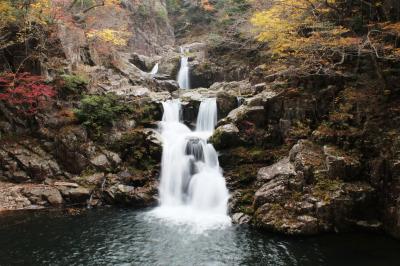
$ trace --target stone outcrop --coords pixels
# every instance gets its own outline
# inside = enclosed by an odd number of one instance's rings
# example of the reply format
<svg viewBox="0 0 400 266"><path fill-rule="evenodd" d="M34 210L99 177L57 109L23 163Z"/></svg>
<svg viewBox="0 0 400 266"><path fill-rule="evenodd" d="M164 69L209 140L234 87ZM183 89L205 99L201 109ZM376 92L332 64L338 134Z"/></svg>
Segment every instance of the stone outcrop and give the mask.
<svg viewBox="0 0 400 266"><path fill-rule="evenodd" d="M255 213L255 224L263 228L289 234L315 234L328 231L343 231L356 226L365 219L378 219L371 214L376 196L376 190L366 182L345 182L350 180L347 175L340 176L332 175L328 169L331 155L325 153L323 148L309 141L300 141L291 149L289 157L283 159L272 165L258 170L257 182L260 186L255 193L253 205ZM346 173L347 165L337 165L336 172L341 173ZM354 161L352 157L345 155L349 161Z"/></svg>
<svg viewBox="0 0 400 266"><path fill-rule="evenodd" d="M35 181L42 181L50 177L61 177L63 174L58 164L52 156L43 150L43 149L35 140L25 140L20 142L10 143L3 143L0 149L0 178L6 181L20 182Z"/></svg>
<svg viewBox="0 0 400 266"><path fill-rule="evenodd" d="M44 185L42 186L38 186L26 187L22 189L22 194L28 198L30 202L36 205L43 206L49 205L54 206L59 206L63 203L63 199L60 193L56 188L49 186Z"/></svg>
<svg viewBox="0 0 400 266"><path fill-rule="evenodd" d="M228 124L220 126L216 129L213 135L210 140L210 141L214 146L217 149L225 149L230 147L234 147L240 144L239 133L239 129L233 124Z"/></svg>
<svg viewBox="0 0 400 266"><path fill-rule="evenodd" d="M121 162L119 155L115 153L99 147L89 140L86 131L81 127L72 126L61 129L59 133L56 137L55 144L57 158L67 171L74 174L79 174L88 167L92 166L100 170L104 170L117 167Z"/></svg>
<svg viewBox="0 0 400 266"><path fill-rule="evenodd" d="M137 188L132 186L120 184L116 185L110 187L105 190L106 196L106 201L110 203L115 204L126 205L136 207L145 207L154 206L157 204L157 200L156 196L158 185L155 183L145 187L141 187Z"/></svg>

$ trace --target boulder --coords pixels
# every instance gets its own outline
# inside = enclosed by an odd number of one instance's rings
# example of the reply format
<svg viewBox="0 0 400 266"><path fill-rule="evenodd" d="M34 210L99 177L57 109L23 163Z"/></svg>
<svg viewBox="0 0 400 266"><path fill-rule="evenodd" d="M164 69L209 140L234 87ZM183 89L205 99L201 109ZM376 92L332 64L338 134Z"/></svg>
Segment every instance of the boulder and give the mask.
<svg viewBox="0 0 400 266"><path fill-rule="evenodd" d="M218 113L218 118L221 119L225 117L233 110L239 106L238 101L238 97L222 91L216 94L217 99Z"/></svg>
<svg viewBox="0 0 400 266"><path fill-rule="evenodd" d="M266 203L280 203L287 199L291 193L289 186L289 181L284 177L276 178L265 184L259 189L256 191L253 204L256 209Z"/></svg>
<svg viewBox="0 0 400 266"><path fill-rule="evenodd" d="M122 184L116 184L106 189L105 192L107 196L106 199L109 203L125 205L136 207L146 207L153 206L158 202L155 196L157 192L157 185L154 183L148 185L144 187L139 187L135 188L135 187Z"/></svg>
<svg viewBox="0 0 400 266"><path fill-rule="evenodd" d="M3 211L15 210L19 210L33 208L38 208L38 206L32 206L32 204L30 200L25 196L23 194L21 191L21 185L16 185L15 183L1 182L0 183L0 213Z"/></svg>
<svg viewBox="0 0 400 266"><path fill-rule="evenodd" d="M82 185L89 187L100 187L104 184L106 180L105 175L103 172L100 172L89 175L81 176L78 176L74 178L74 181Z"/></svg>
<svg viewBox="0 0 400 266"><path fill-rule="evenodd" d="M42 185L38 185L40 186L32 186L23 188L22 193L24 195L34 204L39 205L44 205L59 206L63 203L63 199L59 190L54 187L50 186Z"/></svg>
<svg viewBox="0 0 400 266"><path fill-rule="evenodd" d="M263 106L268 103L268 101L272 99L278 95L278 93L272 90L266 89L252 97L248 98L245 100L245 104L249 106ZM256 84L256 89L258 88Z"/></svg>
<svg viewBox="0 0 400 266"><path fill-rule="evenodd" d="M225 149L235 147L240 143L239 133L239 129L233 124L227 124L221 126L216 129L213 135L210 139L210 142L214 145L216 149L220 150L221 149Z"/></svg>
<svg viewBox="0 0 400 266"><path fill-rule="evenodd" d="M152 58L147 56L135 53L133 53L130 58L129 61L129 62L133 64L141 70L147 72L151 71L154 65L157 60L156 58Z"/></svg>
<svg viewBox="0 0 400 266"><path fill-rule="evenodd" d="M232 216L232 222L236 224L249 224L251 220L251 216L248 215L243 213L234 213Z"/></svg>
<svg viewBox="0 0 400 266"><path fill-rule="evenodd" d="M68 203L81 204L86 204L86 201L90 198L91 192L89 189L83 187L77 186L79 187L61 186L56 187L59 189L63 197Z"/></svg>
<svg viewBox="0 0 400 266"><path fill-rule="evenodd" d="M155 146L157 146L162 149L162 137L158 130L151 129L144 129L143 132L146 136L146 141L147 141Z"/></svg>
<svg viewBox="0 0 400 266"><path fill-rule="evenodd" d="M295 216L288 212L283 209L280 205L267 203L258 209L256 214L257 220L257 224L265 229L286 234L293 235L311 235L319 233L324 230L320 225L318 219L312 216L308 215Z"/></svg>
<svg viewBox="0 0 400 266"><path fill-rule="evenodd" d="M155 87L155 91L167 91L171 93L178 90L179 88L179 87L178 83L174 80L156 80Z"/></svg>
<svg viewBox="0 0 400 266"><path fill-rule="evenodd" d="M265 110L263 106L253 106L241 105L240 107L235 109L230 112L226 118L222 121L219 123L234 123L235 125L246 124L250 123L255 125L259 127L261 127L265 126Z"/></svg>
<svg viewBox="0 0 400 266"><path fill-rule="evenodd" d="M111 165L107 158L104 154L101 154L94 156L90 161L92 165L93 165L97 168L104 170L105 170L111 166Z"/></svg>
<svg viewBox="0 0 400 266"><path fill-rule="evenodd" d="M141 86L132 86L128 85L130 86L125 86L121 88L109 90L109 91L113 92L117 95L125 96L142 97L147 97L149 96L151 91L147 87Z"/></svg>
<svg viewBox="0 0 400 266"><path fill-rule="evenodd" d="M288 157L287 157L274 164L270 166L261 168L258 172L257 177L257 182L259 183L263 183L268 182L276 178L282 177L286 179L289 179L295 176L296 174L295 170L294 165L290 162Z"/></svg>
<svg viewBox="0 0 400 266"><path fill-rule="evenodd" d="M218 82L213 84L210 88L210 90L217 91L223 91L235 96L241 96L254 95L256 92L255 87L251 85L251 83L247 80L241 80L243 81L222 82Z"/></svg>
<svg viewBox="0 0 400 266"><path fill-rule="evenodd" d="M193 57L188 59L192 61L189 63L190 69L190 80L191 88L202 88L200 87L206 88L210 87L215 81L219 81L223 80L223 68L211 62L207 61L193 60Z"/></svg>
<svg viewBox="0 0 400 266"><path fill-rule="evenodd" d="M170 79L175 79L177 75L180 63L180 53L176 51L168 51L168 53L164 54L159 63L159 73L167 75Z"/></svg>

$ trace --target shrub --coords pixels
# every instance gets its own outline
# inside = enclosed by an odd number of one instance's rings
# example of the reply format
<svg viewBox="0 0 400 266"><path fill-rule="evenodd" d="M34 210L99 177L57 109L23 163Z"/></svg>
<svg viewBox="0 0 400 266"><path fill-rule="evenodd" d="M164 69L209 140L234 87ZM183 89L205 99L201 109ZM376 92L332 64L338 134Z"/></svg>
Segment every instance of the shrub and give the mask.
<svg viewBox="0 0 400 266"><path fill-rule="evenodd" d="M88 80L86 77L79 75L71 75L65 74L61 76L63 82L63 86L62 86L64 90L63 92L69 94L79 94L83 91L84 91L86 87L88 84Z"/></svg>
<svg viewBox="0 0 400 266"><path fill-rule="evenodd" d="M18 113L22 113L23 115L28 116L36 114L37 112L45 107L48 100L56 95L54 88L46 83L42 76L33 75L29 73L19 73L17 74L8 72L0 75L0 101L4 101L9 106L16 109Z"/></svg>
<svg viewBox="0 0 400 266"><path fill-rule="evenodd" d="M112 126L113 122L117 120L122 114L130 112L131 108L125 103L119 101L119 97L114 94L107 94L105 95L88 95L84 96L80 103L80 107L74 111L76 116L80 122L94 134L94 137L101 137L101 130L105 127Z"/></svg>

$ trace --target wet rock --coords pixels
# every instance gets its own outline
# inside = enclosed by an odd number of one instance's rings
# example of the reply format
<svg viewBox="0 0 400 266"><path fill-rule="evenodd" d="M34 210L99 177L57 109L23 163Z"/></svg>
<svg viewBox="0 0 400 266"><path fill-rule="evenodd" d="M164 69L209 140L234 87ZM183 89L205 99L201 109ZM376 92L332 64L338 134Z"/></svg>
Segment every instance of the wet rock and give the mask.
<svg viewBox="0 0 400 266"><path fill-rule="evenodd" d="M265 204L258 210L256 216L258 217L260 225L265 229L273 231L287 234L292 235L310 235L318 233L324 230L321 227L317 218L308 215L294 216L291 214L284 211L280 206L273 204Z"/></svg>
<svg viewBox="0 0 400 266"><path fill-rule="evenodd" d="M369 221L363 220L358 220L360 221L355 221L355 223L356 227L362 230L367 231L374 232L381 231L383 227L383 224L380 222L376 220Z"/></svg>
<svg viewBox="0 0 400 266"><path fill-rule="evenodd" d="M144 129L143 131L146 136L146 140L155 145L156 146L160 146L158 147L162 148L162 137L158 130L150 129Z"/></svg>
<svg viewBox="0 0 400 266"><path fill-rule="evenodd" d="M232 216L232 222L236 224L249 224L251 220L251 216L248 215L243 213L234 213Z"/></svg>
<svg viewBox="0 0 400 266"><path fill-rule="evenodd" d="M202 87L207 88L211 86L215 81L223 81L223 68L218 66L211 62L207 61L203 61L193 60L189 64L191 70L190 73L190 83L192 88L198 88Z"/></svg>
<svg viewBox="0 0 400 266"><path fill-rule="evenodd" d="M112 168L118 167L122 160L118 154L114 152L105 149L101 149L88 139L87 132L82 127L76 126L69 126L60 130L59 134L56 136L55 145L56 150L55 154L58 158L58 160L66 170L74 174L79 174L88 167L93 166L103 171Z"/></svg>
<svg viewBox="0 0 400 266"><path fill-rule="evenodd" d="M157 184L150 184L147 186L134 188L136 187L120 184L116 184L105 190L105 192L107 195L107 201L114 204L119 204L131 206L136 207L146 207L155 205L158 202L155 196L157 192Z"/></svg>
<svg viewBox="0 0 400 266"><path fill-rule="evenodd" d="M186 90L182 91L180 97L181 101L185 103L196 102L200 102L204 99L212 97L216 97L217 93L203 88L198 88L200 89L196 89Z"/></svg>

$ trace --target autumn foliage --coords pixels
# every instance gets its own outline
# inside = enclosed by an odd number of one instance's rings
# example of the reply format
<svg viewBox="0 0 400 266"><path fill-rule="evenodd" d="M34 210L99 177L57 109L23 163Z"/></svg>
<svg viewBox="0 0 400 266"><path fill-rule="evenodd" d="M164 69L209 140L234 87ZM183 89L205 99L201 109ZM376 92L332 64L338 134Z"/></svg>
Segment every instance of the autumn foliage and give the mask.
<svg viewBox="0 0 400 266"><path fill-rule="evenodd" d="M214 6L208 1L210 0L201 0L201 6L204 10L209 11L214 11Z"/></svg>
<svg viewBox="0 0 400 266"><path fill-rule="evenodd" d="M399 59L400 52L398 46L399 28L397 23L392 21L397 18L390 18L389 12L385 13L384 6L390 6L390 1L369 1L309 0L271 0L269 8L256 12L250 20L256 29L257 37L259 41L268 43L272 56L276 59L297 59L304 71L320 74L329 72L336 66L343 64L347 58L358 57L362 54L370 54L377 58L394 59Z"/></svg>
<svg viewBox="0 0 400 266"><path fill-rule="evenodd" d="M33 75L29 73L21 73L17 74L11 73L5 73L0 76L0 101L4 102L9 106L15 108L20 113L27 116L36 114L40 110L44 108L50 99L54 97L56 93L53 87L46 84L42 76Z"/></svg>

